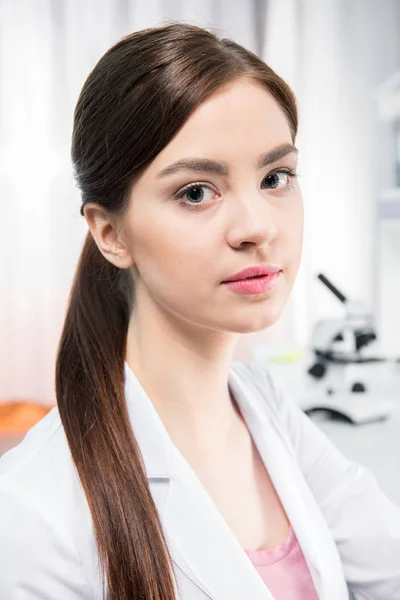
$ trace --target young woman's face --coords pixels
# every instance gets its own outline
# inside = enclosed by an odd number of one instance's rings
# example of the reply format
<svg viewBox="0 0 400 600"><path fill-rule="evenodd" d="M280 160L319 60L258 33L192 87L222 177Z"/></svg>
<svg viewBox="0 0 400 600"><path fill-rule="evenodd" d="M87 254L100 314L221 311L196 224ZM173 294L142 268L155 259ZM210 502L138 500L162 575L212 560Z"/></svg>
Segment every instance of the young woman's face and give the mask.
<svg viewBox="0 0 400 600"><path fill-rule="evenodd" d="M302 198L297 179L286 173L297 169L297 152L293 151L260 167L262 156L292 145L290 129L284 113L272 96L255 81L241 79L230 84L202 103L172 140L145 170L133 186L124 222L124 239L134 260L135 304L152 303L176 317L210 329L244 333L258 331L275 323L282 311L297 274L301 255L303 231L303 211ZM262 263L278 265L282 270L274 288L259 294L245 294L232 290L222 282L243 269ZM207 161L202 170L199 165L175 165L184 161Z"/></svg>

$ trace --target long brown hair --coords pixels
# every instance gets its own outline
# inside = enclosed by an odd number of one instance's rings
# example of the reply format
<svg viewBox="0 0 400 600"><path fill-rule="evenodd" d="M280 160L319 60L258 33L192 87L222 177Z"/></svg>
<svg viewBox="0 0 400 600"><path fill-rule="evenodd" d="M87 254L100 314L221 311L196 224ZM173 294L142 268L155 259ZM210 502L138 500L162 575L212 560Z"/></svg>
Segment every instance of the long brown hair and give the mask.
<svg viewBox="0 0 400 600"><path fill-rule="evenodd" d="M102 255L92 235L88 231L75 273L56 361L56 392L58 408L73 459L91 512L100 562L104 597L114 600L175 600L172 563L157 511L149 487L143 460L129 421L124 392L124 365L128 325L134 299L133 279L129 269L118 269ZM263 85L274 97L286 115L294 141L297 131L298 116L294 95L286 83L257 56L229 39L220 39L214 32L184 23L171 23L135 32L122 38L103 55L88 76L79 95L74 114L71 154L75 178L82 195L81 215L86 202L95 202L111 213L119 216L124 214L133 182L139 174L169 142L200 103L223 85L239 77L249 77Z"/></svg>

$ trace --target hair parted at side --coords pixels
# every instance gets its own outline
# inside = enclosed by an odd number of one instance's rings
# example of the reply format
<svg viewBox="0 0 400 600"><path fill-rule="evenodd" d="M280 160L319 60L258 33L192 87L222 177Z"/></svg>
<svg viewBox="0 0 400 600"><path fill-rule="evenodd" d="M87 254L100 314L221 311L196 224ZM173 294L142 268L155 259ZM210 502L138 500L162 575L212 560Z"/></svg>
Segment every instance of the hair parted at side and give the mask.
<svg viewBox="0 0 400 600"><path fill-rule="evenodd" d="M156 507L151 494L142 457L129 421L124 392L124 365L128 325L134 300L133 280L129 269L118 269L101 254L89 231L78 262L56 358L56 392L58 408L73 459L91 512L102 574L103 598L110 600L176 600L174 571ZM298 120L295 98L287 84L257 56L229 39L219 38L215 32L184 23L171 23L129 34L121 39L102 56L85 81L75 107L71 151L74 175L82 196L81 215L85 202L95 202L111 213L123 216L132 185L139 174L171 140L198 105L223 85L239 77L248 77L260 83L272 94L286 115L294 141L297 132Z"/></svg>

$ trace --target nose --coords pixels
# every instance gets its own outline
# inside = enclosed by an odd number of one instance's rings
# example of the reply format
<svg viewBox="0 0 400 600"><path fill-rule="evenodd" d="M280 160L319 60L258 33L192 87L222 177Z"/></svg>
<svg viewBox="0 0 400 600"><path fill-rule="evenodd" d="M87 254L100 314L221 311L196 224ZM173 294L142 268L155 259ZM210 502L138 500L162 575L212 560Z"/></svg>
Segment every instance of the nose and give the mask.
<svg viewBox="0 0 400 600"><path fill-rule="evenodd" d="M264 196L260 199L254 198L246 202L238 202L231 217L230 225L227 232L228 243L235 248L248 244L253 244L258 247L270 244L274 240L278 233L277 219L276 210L268 204L268 200Z"/></svg>

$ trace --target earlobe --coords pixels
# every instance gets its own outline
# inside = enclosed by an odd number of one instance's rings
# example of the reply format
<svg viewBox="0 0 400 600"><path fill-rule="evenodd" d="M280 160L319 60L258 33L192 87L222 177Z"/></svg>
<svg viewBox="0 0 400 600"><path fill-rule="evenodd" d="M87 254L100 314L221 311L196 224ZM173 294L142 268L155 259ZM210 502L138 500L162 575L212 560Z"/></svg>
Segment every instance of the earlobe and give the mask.
<svg viewBox="0 0 400 600"><path fill-rule="evenodd" d="M125 252L117 251L108 247L109 246L100 245L96 242L97 247L106 260L108 261L116 267L120 269L127 269L131 267L134 263L132 258L129 254Z"/></svg>
<svg viewBox="0 0 400 600"><path fill-rule="evenodd" d="M102 238L101 242L98 246L104 257L117 267L121 269L126 269L132 266L134 262L129 252L125 246L119 241L116 238L113 240L109 238Z"/></svg>
<svg viewBox="0 0 400 600"><path fill-rule="evenodd" d="M117 268L124 269L131 267L134 262L126 246L123 242L121 236L118 235L116 228L116 223L112 222L107 216L102 208L94 204L84 206L84 215L93 238L99 250L103 256Z"/></svg>
<svg viewBox="0 0 400 600"><path fill-rule="evenodd" d="M128 248L124 242L121 233L117 233L117 232L110 224L109 227L110 231L104 239L104 243L107 247L107 251L109 256L110 256L109 260L113 260L112 261L114 265L121 269L126 269L132 266L134 262Z"/></svg>
<svg viewBox="0 0 400 600"><path fill-rule="evenodd" d="M113 263L116 266L121 269L127 269L133 266L134 262L132 258L129 254L130 253L123 252L125 253L118 253L114 254L114 258Z"/></svg>

